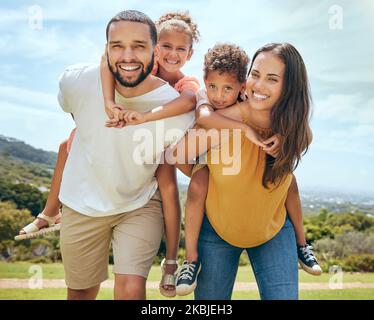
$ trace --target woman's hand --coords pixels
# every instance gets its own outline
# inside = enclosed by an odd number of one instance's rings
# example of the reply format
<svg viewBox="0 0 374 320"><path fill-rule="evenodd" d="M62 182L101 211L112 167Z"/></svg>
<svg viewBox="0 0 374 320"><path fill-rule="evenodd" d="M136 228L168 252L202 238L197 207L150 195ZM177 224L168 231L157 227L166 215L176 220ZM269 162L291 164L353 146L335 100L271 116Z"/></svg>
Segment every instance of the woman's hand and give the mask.
<svg viewBox="0 0 374 320"><path fill-rule="evenodd" d="M283 139L281 135L277 134L262 142L267 145L266 146L263 150L268 154L275 158L278 156L281 144Z"/></svg>

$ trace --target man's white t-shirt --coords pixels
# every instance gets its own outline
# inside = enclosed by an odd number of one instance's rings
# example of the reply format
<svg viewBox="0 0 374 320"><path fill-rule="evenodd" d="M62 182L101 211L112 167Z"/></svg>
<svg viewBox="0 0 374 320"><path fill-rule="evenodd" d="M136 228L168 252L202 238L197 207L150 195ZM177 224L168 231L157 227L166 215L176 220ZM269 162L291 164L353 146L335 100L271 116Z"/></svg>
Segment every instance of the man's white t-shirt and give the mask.
<svg viewBox="0 0 374 320"><path fill-rule="evenodd" d="M73 114L77 129L67 161L64 169L59 198L62 203L80 213L96 217L113 215L134 210L142 207L151 199L158 187L155 175L162 154L164 149L180 140L189 128L195 124L194 111L182 115L134 126L128 126L121 129L104 127L108 116L105 114L99 67L76 65L66 69L60 78L60 88L58 99L63 110ZM160 87L141 96L130 98L125 98L116 93L116 98L129 109L140 111L146 111L171 101L179 96L178 92L166 83Z"/></svg>

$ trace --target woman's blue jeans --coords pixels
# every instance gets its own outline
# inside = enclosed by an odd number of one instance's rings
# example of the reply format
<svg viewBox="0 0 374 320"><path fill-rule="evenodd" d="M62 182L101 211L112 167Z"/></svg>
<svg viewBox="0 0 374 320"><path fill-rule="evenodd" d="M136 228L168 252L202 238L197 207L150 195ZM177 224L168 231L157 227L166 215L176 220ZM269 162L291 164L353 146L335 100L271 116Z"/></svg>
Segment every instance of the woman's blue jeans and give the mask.
<svg viewBox="0 0 374 320"><path fill-rule="evenodd" d="M298 262L295 236L293 226L287 216L284 226L272 239L261 245L256 247L245 249L247 251L258 286L261 299L266 300L298 300ZM211 225L205 214L199 238L199 243L198 247L200 260L202 265L202 269L198 277L198 283L195 293L195 300L230 300L231 298L240 258L243 248L233 246L219 237Z"/></svg>

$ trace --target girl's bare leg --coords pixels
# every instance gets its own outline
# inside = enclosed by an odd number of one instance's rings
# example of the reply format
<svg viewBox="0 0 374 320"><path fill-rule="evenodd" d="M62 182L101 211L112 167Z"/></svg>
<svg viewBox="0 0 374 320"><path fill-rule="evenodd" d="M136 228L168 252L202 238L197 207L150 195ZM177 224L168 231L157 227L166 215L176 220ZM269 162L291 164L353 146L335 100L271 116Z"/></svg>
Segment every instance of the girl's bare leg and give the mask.
<svg viewBox="0 0 374 320"><path fill-rule="evenodd" d="M62 142L60 145L57 160L54 172L52 179L50 191L47 200L45 207L42 212L47 216L52 217L58 215L61 204L58 198L63 172L68 155L67 148L67 141ZM48 226L48 222L43 219L36 218L36 224L39 229ZM23 234L25 233L22 229L19 234Z"/></svg>
<svg viewBox="0 0 374 320"><path fill-rule="evenodd" d="M156 172L157 179L162 200L165 230L166 246L166 260L176 260L179 245L181 213L179 199L179 195L176 176L176 170L174 166L169 164L160 164ZM168 274L173 274L177 269L177 265L165 264L165 272ZM164 285L166 290L174 290L175 286Z"/></svg>

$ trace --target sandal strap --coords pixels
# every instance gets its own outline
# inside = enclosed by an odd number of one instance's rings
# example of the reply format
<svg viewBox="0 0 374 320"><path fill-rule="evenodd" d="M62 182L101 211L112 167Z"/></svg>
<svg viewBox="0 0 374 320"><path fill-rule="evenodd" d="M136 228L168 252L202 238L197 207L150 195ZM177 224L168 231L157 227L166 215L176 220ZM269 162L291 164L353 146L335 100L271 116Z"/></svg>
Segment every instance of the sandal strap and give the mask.
<svg viewBox="0 0 374 320"><path fill-rule="evenodd" d="M173 265L177 264L178 266L178 260L164 259L163 262L163 264L172 265Z"/></svg>
<svg viewBox="0 0 374 320"><path fill-rule="evenodd" d="M49 226L54 225L56 221L59 217L60 216L59 214L55 216L51 217L47 216L43 213L39 213L36 217L47 221L49 225Z"/></svg>
<svg viewBox="0 0 374 320"><path fill-rule="evenodd" d="M163 278L161 282L162 286L168 285L171 286L175 286L176 280L176 276L174 275L168 274L164 274Z"/></svg>
<svg viewBox="0 0 374 320"><path fill-rule="evenodd" d="M26 233L26 234L35 232L39 231L39 229L35 223L33 222L30 223L21 229Z"/></svg>

